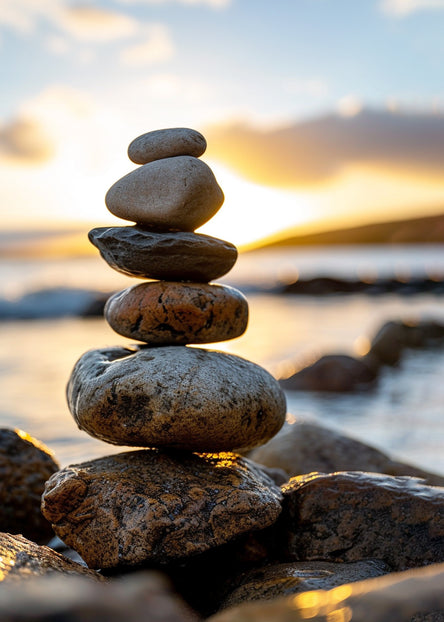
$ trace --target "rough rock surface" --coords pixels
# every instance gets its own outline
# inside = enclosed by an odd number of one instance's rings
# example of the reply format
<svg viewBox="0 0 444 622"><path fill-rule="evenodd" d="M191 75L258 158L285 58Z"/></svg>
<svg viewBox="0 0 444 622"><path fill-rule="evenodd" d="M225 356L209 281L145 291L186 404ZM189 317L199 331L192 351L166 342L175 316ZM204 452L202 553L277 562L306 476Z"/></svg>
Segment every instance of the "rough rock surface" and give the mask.
<svg viewBox="0 0 444 622"><path fill-rule="evenodd" d="M415 478L390 476L372 473L354 472L339 472L330 474L313 474L294 478L283 488L284 498L283 526L284 548L292 560L356 561L368 557L382 559L396 571L444 561L444 488L427 486Z"/></svg>
<svg viewBox="0 0 444 622"><path fill-rule="evenodd" d="M117 347L92 350L84 354L75 365L67 389L69 407L79 427L94 437L115 444L143 447L170 447L200 451L219 451L250 448L261 444L276 434L284 422L286 410L285 396L274 378L262 368L242 358L220 352L177 346L151 348L136 346L132 349Z"/></svg>
<svg viewBox="0 0 444 622"><path fill-rule="evenodd" d="M189 156L179 156L174 158L168 158L145 164L117 181L107 192L105 201L109 211L118 217L161 230L172 230L193 231L213 217L223 203L224 196L210 168L202 161Z"/></svg>
<svg viewBox="0 0 444 622"><path fill-rule="evenodd" d="M65 468L48 481L42 501L42 510L59 537L78 552L90 567L105 568L140 564L144 562L164 562L197 554L227 542L245 532L263 528L275 522L281 510L281 490L255 465L235 454L197 454L151 450L142 450L119 454Z"/></svg>
<svg viewBox="0 0 444 622"><path fill-rule="evenodd" d="M234 265L238 255L236 247L231 243L210 236L188 232L159 232L149 231L137 226L127 226L123 227L101 227L92 229L89 233L90 242L98 248L103 259L114 269L129 276L177 281L184 280L200 282L207 282L220 277L227 273Z"/></svg>
<svg viewBox="0 0 444 622"><path fill-rule="evenodd" d="M297 419L292 425L286 424L279 433L264 445L251 451L247 457L270 468L280 468L292 477L310 473L316 471L326 473L341 471L363 471L383 473L391 475L405 475L423 478L428 485L444 486L444 477L437 474L425 472L417 467L392 460L382 452L359 441L317 424Z"/></svg>
<svg viewBox="0 0 444 622"><path fill-rule="evenodd" d="M195 622L199 619L172 591L168 582L159 574L152 572L141 572L103 583L98 583L90 581L84 577L62 576L40 577L16 584L0 584L0 619L4 622L181 622Z"/></svg>
<svg viewBox="0 0 444 622"><path fill-rule="evenodd" d="M380 576L391 572L390 568L380 560L363 560L350 563L317 562L298 562L267 565L263 567L254 569L237 578L238 587L226 598L222 604L221 609L234 606L245 602L257 600L271 600L279 597L311 590L330 589L340 585Z"/></svg>
<svg viewBox="0 0 444 622"><path fill-rule="evenodd" d="M128 156L135 164L146 164L153 161L165 158L184 155L199 157L205 152L207 144L204 136L195 130L187 128L169 128L148 132L138 137L131 142L128 148Z"/></svg>
<svg viewBox="0 0 444 622"><path fill-rule="evenodd" d="M168 281L154 281L134 286L117 293L109 299L105 307L105 318L112 328L121 335L155 345L175 345L212 343L236 338L245 332L248 322L248 303L245 297L236 289L228 286L213 284L172 282Z"/></svg>
<svg viewBox="0 0 444 622"><path fill-rule="evenodd" d="M308 620L315 622L394 622L442 622L444 607L444 592L442 588L444 579L444 565L441 564L394 574L337 587L327 591L321 590L307 592L294 596L281 598L268 602L247 603L228 609L208 618L208 622L286 622L302 622Z"/></svg>
<svg viewBox="0 0 444 622"><path fill-rule="evenodd" d="M59 467L50 451L41 443L21 430L16 429L0 428L0 530L14 534L20 533L37 542L46 543L52 537L53 533L50 525L42 515L40 509L40 498L47 480Z"/></svg>
<svg viewBox="0 0 444 622"><path fill-rule="evenodd" d="M0 533L0 582L20 581L38 576L46 575L50 573L62 573L66 575L83 575L96 580L103 580L103 577L94 571L90 570L45 546L40 546L19 535L13 535L6 533Z"/></svg>
<svg viewBox="0 0 444 622"><path fill-rule="evenodd" d="M347 355L336 354L323 356L313 364L302 369L290 377L279 381L285 390L304 391L346 392L367 387L376 380L376 374L374 370L362 360L357 359Z"/></svg>

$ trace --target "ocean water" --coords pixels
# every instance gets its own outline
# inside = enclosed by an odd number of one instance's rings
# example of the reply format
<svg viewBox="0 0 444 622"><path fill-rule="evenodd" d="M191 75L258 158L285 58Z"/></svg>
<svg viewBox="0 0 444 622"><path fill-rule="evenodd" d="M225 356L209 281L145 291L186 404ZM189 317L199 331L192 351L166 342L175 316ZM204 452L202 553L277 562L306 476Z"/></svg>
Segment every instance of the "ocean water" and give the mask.
<svg viewBox="0 0 444 622"><path fill-rule="evenodd" d="M301 296L281 296L251 291L250 285L268 286L299 276L339 276L346 277L423 275L436 277L444 274L444 247L437 246L416 247L316 248L254 252L241 255L237 265L223 280L246 290L250 308L250 318L248 331L238 339L208 347L237 354L262 365L276 376L287 374L326 353L357 353L384 322L394 319L436 319L444 323L444 298L427 294L406 297L394 295L372 297L361 295L317 297ZM66 406L65 386L74 363L88 349L109 345L128 344L128 340L114 333L102 318L64 318L56 320L12 321L0 323L0 420L2 426L20 427L46 443L63 465L123 450L95 440L78 430ZM444 349L407 352L398 367L384 370L377 386L370 391L344 395L287 392L289 418L300 417L311 419L360 439L389 453L394 457L436 472L444 473ZM65 285L113 291L139 282L112 271L103 261L93 258L57 261L5 261L0 264L0 295L12 298L33 290L51 286Z"/></svg>

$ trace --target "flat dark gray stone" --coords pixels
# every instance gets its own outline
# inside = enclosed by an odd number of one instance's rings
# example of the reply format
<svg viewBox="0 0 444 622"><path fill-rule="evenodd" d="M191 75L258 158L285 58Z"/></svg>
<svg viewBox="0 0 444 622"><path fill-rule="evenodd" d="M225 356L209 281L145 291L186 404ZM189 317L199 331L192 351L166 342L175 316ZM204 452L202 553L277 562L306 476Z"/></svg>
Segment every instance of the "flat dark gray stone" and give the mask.
<svg viewBox="0 0 444 622"><path fill-rule="evenodd" d="M210 236L188 232L159 232L149 231L137 226L101 227L92 229L89 233L89 239L99 250L102 257L113 269L130 276L174 281L181 280L208 282L224 275L234 266L238 255L236 247L230 243Z"/></svg>

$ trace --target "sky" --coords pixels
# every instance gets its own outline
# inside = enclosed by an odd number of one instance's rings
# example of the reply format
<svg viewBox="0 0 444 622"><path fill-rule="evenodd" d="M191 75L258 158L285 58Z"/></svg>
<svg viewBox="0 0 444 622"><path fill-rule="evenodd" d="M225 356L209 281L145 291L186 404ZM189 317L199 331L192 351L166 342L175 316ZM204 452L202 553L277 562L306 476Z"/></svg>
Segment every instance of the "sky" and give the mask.
<svg viewBox="0 0 444 622"><path fill-rule="evenodd" d="M106 191L115 181L136 167L125 155L129 142L141 133L166 127L191 127L203 132L209 145L203 158L212 168L226 196L224 207L201 231L242 245L290 227L300 232L444 212L444 0L154 0L0 0L0 199L2 207L0 227L3 232L72 226L128 224L109 215L103 202Z"/></svg>

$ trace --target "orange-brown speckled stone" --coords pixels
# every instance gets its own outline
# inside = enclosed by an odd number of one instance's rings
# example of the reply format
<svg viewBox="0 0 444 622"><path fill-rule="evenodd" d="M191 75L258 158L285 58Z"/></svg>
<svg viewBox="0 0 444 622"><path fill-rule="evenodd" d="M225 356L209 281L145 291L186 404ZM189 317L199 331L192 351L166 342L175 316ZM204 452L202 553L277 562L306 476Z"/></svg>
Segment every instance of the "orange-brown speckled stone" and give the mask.
<svg viewBox="0 0 444 622"><path fill-rule="evenodd" d="M198 344L224 341L240 336L246 329L248 321L248 303L244 296L237 290L231 287L213 284L156 281L139 284L117 293L108 300L105 309L105 318L113 329L119 334L151 344L168 345L193 343Z"/></svg>
<svg viewBox="0 0 444 622"><path fill-rule="evenodd" d="M254 463L233 453L213 454L201 454L169 452L150 449L123 453L64 468L48 481L42 501L42 511L60 538L78 552L91 568L110 568L122 565L136 565L146 562L161 562L188 557L228 542L242 533L267 527L275 522L281 510L281 491Z"/></svg>

